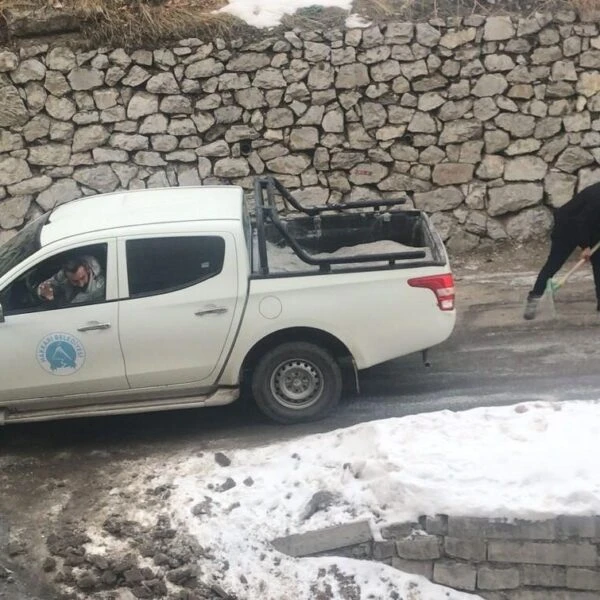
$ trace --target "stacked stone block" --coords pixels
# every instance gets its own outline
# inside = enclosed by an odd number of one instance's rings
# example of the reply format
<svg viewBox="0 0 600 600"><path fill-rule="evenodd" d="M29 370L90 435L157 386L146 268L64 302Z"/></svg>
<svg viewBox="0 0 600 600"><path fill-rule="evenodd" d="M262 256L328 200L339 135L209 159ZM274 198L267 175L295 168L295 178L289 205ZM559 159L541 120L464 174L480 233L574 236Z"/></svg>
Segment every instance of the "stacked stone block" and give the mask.
<svg viewBox="0 0 600 600"><path fill-rule="evenodd" d="M435 19L422 23L393 22L360 29L286 32L257 41L184 39L169 48L129 50L100 48L88 51L37 43L0 51L0 242L10 237L28 220L60 203L90 194L148 187L220 183L235 183L251 191L253 176L273 173L304 202L316 204L401 196L408 191L413 205L432 214L433 220L452 251L467 251L491 240L524 239L547 232L552 222L551 208L563 204L576 190L600 178L600 33L597 23L581 23L571 11L517 18L505 16Z"/></svg>
<svg viewBox="0 0 600 600"><path fill-rule="evenodd" d="M600 517L561 516L539 521L495 519L438 515L433 517L423 516L417 522L398 523L385 526L375 538L367 521L291 536L273 541L275 548L293 556L311 556L324 555L343 556L381 561L405 572L421 575L436 583L460 590L471 592L489 600L597 600L600 596Z"/></svg>

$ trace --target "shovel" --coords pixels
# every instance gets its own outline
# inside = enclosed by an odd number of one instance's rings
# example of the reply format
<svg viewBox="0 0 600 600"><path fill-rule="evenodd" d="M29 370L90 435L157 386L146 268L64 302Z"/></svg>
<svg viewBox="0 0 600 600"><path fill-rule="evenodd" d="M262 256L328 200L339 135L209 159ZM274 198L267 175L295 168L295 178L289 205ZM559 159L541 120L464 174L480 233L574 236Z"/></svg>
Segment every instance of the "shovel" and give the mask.
<svg viewBox="0 0 600 600"><path fill-rule="evenodd" d="M545 293L550 303L553 315L555 316L555 308L554 301L556 293L563 287L571 276L582 266L588 261L585 259L580 259L562 278L558 279L552 278L548 280L546 287ZM591 248L591 256L600 248L600 241Z"/></svg>

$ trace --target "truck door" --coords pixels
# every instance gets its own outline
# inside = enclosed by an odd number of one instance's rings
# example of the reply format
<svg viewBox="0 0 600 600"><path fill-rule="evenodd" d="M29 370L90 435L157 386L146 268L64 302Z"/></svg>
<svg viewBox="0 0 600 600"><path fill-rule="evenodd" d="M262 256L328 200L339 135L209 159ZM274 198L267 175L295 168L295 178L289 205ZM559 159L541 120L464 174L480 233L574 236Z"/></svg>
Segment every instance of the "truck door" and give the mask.
<svg viewBox="0 0 600 600"><path fill-rule="evenodd" d="M228 232L215 234L187 234L127 237L119 240L120 291L119 326L127 378L132 388L186 384L198 382L202 385L211 385L218 375L216 368L232 328L235 310L238 299L238 269L234 237Z"/></svg>
<svg viewBox="0 0 600 600"><path fill-rule="evenodd" d="M77 404L77 395L128 389L117 329L117 310L116 239L107 239L83 246L75 246L41 256L40 260L25 272L18 275L0 291L5 320L0 325L0 401L7 406L22 400L38 398L41 409L45 400L69 395L61 404ZM96 261L101 275L105 277L105 287L102 297L89 301L48 302L41 299L36 292L38 284L60 271L66 258L80 257Z"/></svg>

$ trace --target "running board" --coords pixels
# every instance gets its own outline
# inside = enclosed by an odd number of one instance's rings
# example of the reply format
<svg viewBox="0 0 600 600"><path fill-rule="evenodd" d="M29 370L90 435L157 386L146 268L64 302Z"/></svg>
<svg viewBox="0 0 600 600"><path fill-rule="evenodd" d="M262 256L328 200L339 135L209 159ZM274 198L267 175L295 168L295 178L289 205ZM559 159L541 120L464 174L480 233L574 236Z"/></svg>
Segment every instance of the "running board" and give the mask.
<svg viewBox="0 0 600 600"><path fill-rule="evenodd" d="M209 395L185 397L164 400L151 400L132 402L120 402L116 404L93 404L77 407L71 407L33 410L27 410L12 412L0 407L0 425L9 423L47 421L59 419L116 415L123 414L139 413L225 405L232 403L239 397L239 388L222 388Z"/></svg>

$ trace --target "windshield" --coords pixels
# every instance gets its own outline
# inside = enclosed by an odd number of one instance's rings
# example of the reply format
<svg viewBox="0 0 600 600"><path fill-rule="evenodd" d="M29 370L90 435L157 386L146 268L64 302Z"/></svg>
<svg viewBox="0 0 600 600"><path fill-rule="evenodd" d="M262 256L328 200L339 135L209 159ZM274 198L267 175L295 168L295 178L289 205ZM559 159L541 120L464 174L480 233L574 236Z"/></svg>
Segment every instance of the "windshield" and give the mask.
<svg viewBox="0 0 600 600"><path fill-rule="evenodd" d="M2 277L16 265L36 252L40 247L40 231L48 219L49 213L38 218L26 226L12 238L4 244L0 246L0 278Z"/></svg>

